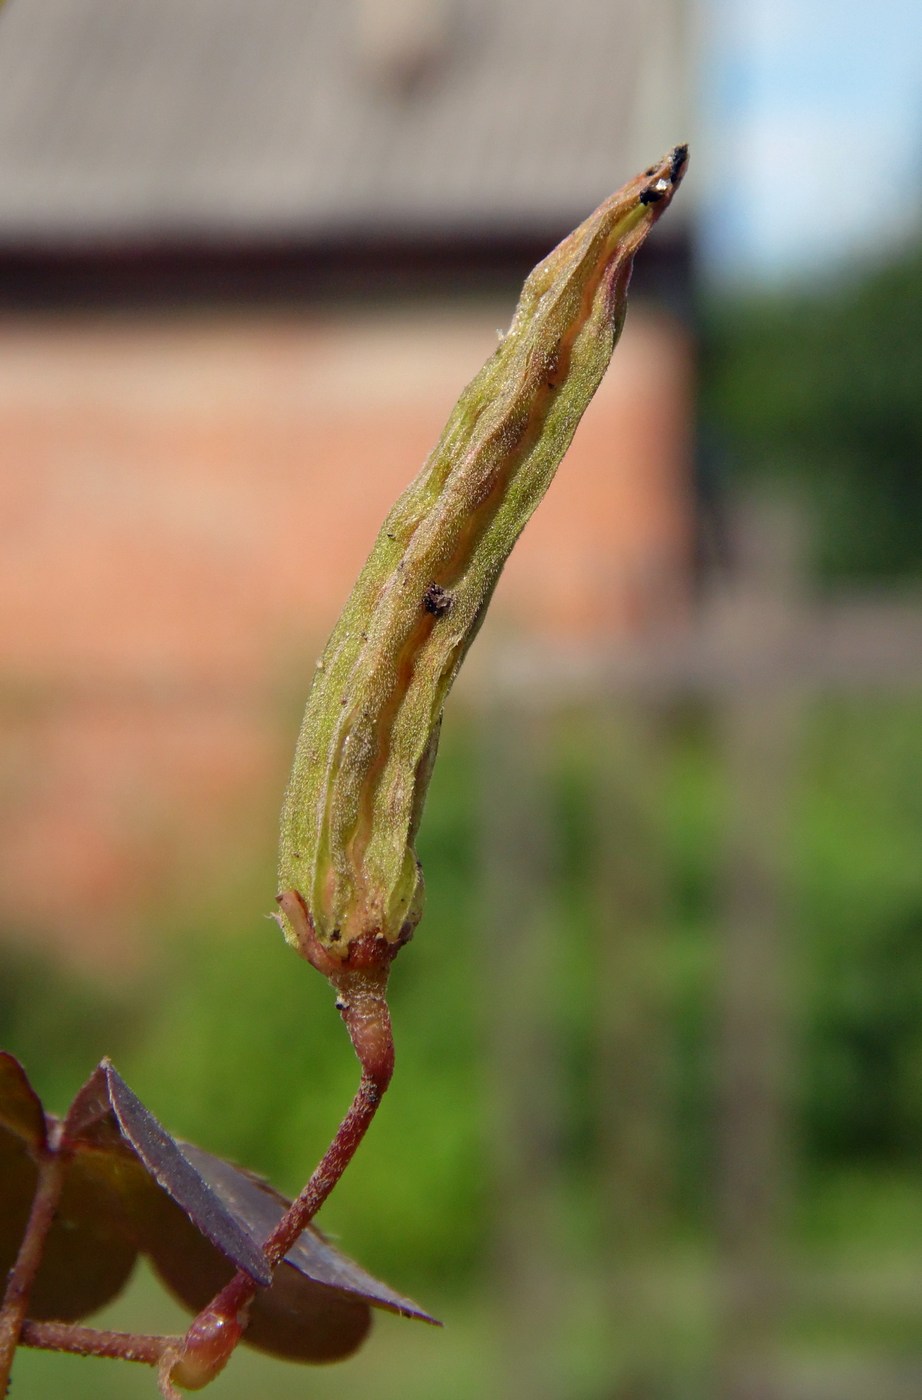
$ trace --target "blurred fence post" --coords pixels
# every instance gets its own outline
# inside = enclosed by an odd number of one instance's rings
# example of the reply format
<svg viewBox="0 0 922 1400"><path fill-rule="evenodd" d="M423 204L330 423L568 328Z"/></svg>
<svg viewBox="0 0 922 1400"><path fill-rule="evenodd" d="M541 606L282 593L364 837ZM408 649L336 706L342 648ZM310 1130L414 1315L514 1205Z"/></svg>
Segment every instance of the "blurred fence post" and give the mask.
<svg viewBox="0 0 922 1400"><path fill-rule="evenodd" d="M664 1307L656 1271L672 1196L667 1120L665 975L663 958L664 908L662 834L657 816L663 726L658 721L659 705L626 701L606 704L589 715L596 761L594 779L595 846L593 852L597 963L597 1095L605 1258L603 1265L610 1377L619 1379L605 1394L623 1400L649 1400L662 1393L661 1315Z"/></svg>
<svg viewBox="0 0 922 1400"><path fill-rule="evenodd" d="M781 1325L785 1306L785 1260L789 1166L787 970L785 872L792 772L802 708L796 670L782 664L788 640L798 634L798 572L796 523L788 513L766 512L762 507L757 534L746 537L747 516L741 522L739 574L723 601L721 621L727 656L747 657L757 637L773 666L737 667L734 680L715 696L725 763L727 790L718 987L717 1094L717 1215L719 1256L717 1390L718 1400L781 1400L784 1386L778 1370Z"/></svg>
<svg viewBox="0 0 922 1400"><path fill-rule="evenodd" d="M563 1282L559 1198L560 1055L555 1028L554 967L557 945L550 888L553 853L547 770L549 720L541 707L526 713L512 701L498 698L482 711L480 834L483 872L481 946L483 950L483 987L490 1044L494 1199L494 1314L498 1327L500 1373L493 1394L516 1400L559 1400L566 1383L560 1351Z"/></svg>

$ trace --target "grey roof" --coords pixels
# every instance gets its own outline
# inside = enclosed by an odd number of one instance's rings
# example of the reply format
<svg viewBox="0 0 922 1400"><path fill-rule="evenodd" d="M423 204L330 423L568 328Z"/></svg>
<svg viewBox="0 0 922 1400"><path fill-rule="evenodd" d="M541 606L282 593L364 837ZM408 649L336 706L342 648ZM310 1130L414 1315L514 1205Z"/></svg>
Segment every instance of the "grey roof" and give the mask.
<svg viewBox="0 0 922 1400"><path fill-rule="evenodd" d="M361 232L431 234L520 230L580 217L623 180L689 134L683 0L220 0L10 0L0 15L0 244L92 245L104 241L313 239Z"/></svg>

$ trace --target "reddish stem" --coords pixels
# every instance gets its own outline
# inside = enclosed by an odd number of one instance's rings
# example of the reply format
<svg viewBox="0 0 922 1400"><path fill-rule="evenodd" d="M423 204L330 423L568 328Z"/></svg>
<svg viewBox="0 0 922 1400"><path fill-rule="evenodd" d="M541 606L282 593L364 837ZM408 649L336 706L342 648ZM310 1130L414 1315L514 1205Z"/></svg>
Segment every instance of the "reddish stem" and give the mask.
<svg viewBox="0 0 922 1400"><path fill-rule="evenodd" d="M20 1344L26 1347L156 1365L169 1347L177 1344L179 1339L175 1337L116 1332L90 1328L71 1323L34 1321L26 1319L23 1324L20 1335Z"/></svg>
<svg viewBox="0 0 922 1400"><path fill-rule="evenodd" d="M25 1320L28 1295L60 1194L60 1181L51 1166L63 1167L63 1159L53 1154L43 1163L27 1232L7 1290L2 1319L10 1334L9 1366L17 1345L157 1365L161 1394L168 1400L178 1397L173 1382L198 1389L224 1367L246 1326L246 1313L258 1287L249 1275L240 1270L193 1322L184 1337L156 1336L99 1330L66 1323ZM356 995L349 1007L340 1006L348 1026L357 1017L354 1039L367 1048L374 1044L375 1075L364 1071L354 1101L329 1147L305 1187L262 1246L273 1271L330 1194L356 1152L376 1112L393 1070L393 1053L386 1004L380 1000L375 1011L361 1005L362 998ZM9 1367L0 1379L8 1380Z"/></svg>
<svg viewBox="0 0 922 1400"><path fill-rule="evenodd" d="M40 1266L48 1234L57 1210L63 1185L65 1158L59 1153L58 1132L53 1130L39 1160L37 1182L29 1218L16 1260L9 1274L0 1312L0 1396L7 1393L14 1355L19 1342L28 1307L31 1291Z"/></svg>
<svg viewBox="0 0 922 1400"><path fill-rule="evenodd" d="M271 1265L276 1267L323 1204L347 1167L367 1131L381 1101L382 1091L375 1082L363 1075L354 1100L333 1141L305 1187L264 1243L264 1252Z"/></svg>
<svg viewBox="0 0 922 1400"><path fill-rule="evenodd" d="M337 972L338 1006L362 1066L362 1076L353 1102L330 1145L300 1194L266 1239L262 1248L273 1272L337 1184L369 1128L393 1073L394 1055L391 1025L385 996L387 967ZM245 1329L249 1307L259 1287L248 1274L240 1270L196 1318L176 1351L163 1355L159 1373L162 1395L174 1397L173 1383L198 1389L223 1368Z"/></svg>
<svg viewBox="0 0 922 1400"><path fill-rule="evenodd" d="M180 1400L174 1382L194 1390L203 1387L223 1368L241 1338L258 1284L241 1270L197 1316L183 1337L157 1336L92 1329L70 1323L29 1321L26 1317L29 1298L60 1199L67 1159L60 1149L59 1131L54 1131L42 1151L31 1212L20 1250L9 1276L0 1316L0 1393L5 1394L17 1345L157 1365L160 1391L165 1400ZM292 902L295 917L303 926L302 952L337 988L337 1004L362 1067L360 1083L352 1105L308 1183L264 1242L264 1253L273 1273L337 1184L369 1128L393 1073L394 1049L386 992L389 964L397 949L372 936L358 940L343 963L331 957L316 939L301 897L292 893L280 896L280 903Z"/></svg>

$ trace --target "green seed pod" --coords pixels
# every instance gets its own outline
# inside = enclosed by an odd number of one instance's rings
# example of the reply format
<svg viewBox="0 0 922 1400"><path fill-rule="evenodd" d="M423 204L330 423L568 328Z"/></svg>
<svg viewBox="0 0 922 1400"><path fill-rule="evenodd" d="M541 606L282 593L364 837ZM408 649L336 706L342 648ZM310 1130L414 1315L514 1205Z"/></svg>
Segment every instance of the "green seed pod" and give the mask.
<svg viewBox="0 0 922 1400"><path fill-rule="evenodd" d="M280 920L288 941L342 986L347 969L383 967L410 936L422 913L423 879L413 845L435 756L443 703L483 617L504 562L547 487L606 368L622 328L633 258L672 198L686 167L687 148L682 145L607 200L536 267L525 283L508 335L462 394L433 453L390 512L321 659L308 700L283 809L279 868Z"/></svg>

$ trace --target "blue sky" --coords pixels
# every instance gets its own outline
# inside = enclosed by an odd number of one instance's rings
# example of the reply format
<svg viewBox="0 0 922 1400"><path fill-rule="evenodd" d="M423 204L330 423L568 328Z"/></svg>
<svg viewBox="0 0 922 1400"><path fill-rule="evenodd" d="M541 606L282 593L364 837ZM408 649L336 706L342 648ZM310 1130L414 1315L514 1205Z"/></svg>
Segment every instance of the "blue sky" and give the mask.
<svg viewBox="0 0 922 1400"><path fill-rule="evenodd" d="M707 273L720 282L758 281L772 285L830 273L879 255L878 250L909 241L922 213L922 0L701 0L705 15L702 82L702 169L701 231Z"/></svg>

